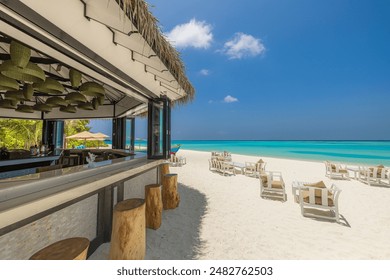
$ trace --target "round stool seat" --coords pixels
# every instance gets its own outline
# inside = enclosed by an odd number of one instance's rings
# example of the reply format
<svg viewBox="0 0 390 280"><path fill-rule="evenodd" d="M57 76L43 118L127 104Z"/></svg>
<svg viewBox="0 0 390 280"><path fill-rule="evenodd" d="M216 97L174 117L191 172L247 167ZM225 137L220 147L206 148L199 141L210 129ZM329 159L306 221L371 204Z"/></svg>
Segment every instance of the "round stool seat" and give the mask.
<svg viewBox="0 0 390 280"><path fill-rule="evenodd" d="M122 201L116 204L113 211L112 233L111 238L109 258L112 260L139 260L144 259L146 251L146 239L145 216L145 208L146 204L144 199L134 198Z"/></svg>
<svg viewBox="0 0 390 280"><path fill-rule="evenodd" d="M74 238L70 238L59 241L52 244L44 248L36 253L29 258L32 260L85 260L87 256L87 253L90 242L87 238L76 237Z"/></svg>

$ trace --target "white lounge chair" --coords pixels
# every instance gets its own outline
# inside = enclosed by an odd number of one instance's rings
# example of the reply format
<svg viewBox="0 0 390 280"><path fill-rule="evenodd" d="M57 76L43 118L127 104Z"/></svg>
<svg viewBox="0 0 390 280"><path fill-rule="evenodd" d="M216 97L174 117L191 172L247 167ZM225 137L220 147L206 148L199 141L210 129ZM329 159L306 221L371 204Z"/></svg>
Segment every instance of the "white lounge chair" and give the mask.
<svg viewBox="0 0 390 280"><path fill-rule="evenodd" d="M339 223L339 213L338 200L341 190L337 188L334 184L328 189L322 181L317 183L298 183L299 189L299 201L302 215L306 217L310 217L334 220Z"/></svg>
<svg viewBox="0 0 390 280"><path fill-rule="evenodd" d="M209 170L212 171L216 171L215 161L211 159L207 160L209 161Z"/></svg>
<svg viewBox="0 0 390 280"><path fill-rule="evenodd" d="M330 178L332 178L345 179L350 180L348 171L345 166L342 165L338 163L334 163L327 161L325 161L326 173L325 175Z"/></svg>
<svg viewBox="0 0 390 280"><path fill-rule="evenodd" d="M231 162L221 161L220 160L221 171L224 176L227 174L230 175L228 174L232 175L236 175L235 171L235 167L233 166Z"/></svg>
<svg viewBox="0 0 390 280"><path fill-rule="evenodd" d="M359 167L359 180L369 185L371 185L390 186L390 168L387 168L382 165L378 165L380 166L364 167Z"/></svg>
<svg viewBox="0 0 390 280"><path fill-rule="evenodd" d="M215 152L211 152L211 159L214 159L222 161L232 161L231 153L225 151L223 152L219 152L213 151Z"/></svg>
<svg viewBox="0 0 390 280"><path fill-rule="evenodd" d="M265 168L266 164L263 160L260 159L259 161L255 163L253 162L245 162L245 175L248 176L257 177L259 176L261 172L265 172Z"/></svg>
<svg viewBox="0 0 390 280"><path fill-rule="evenodd" d="M273 171L274 172L264 172L260 173L260 196L263 198L276 198L280 199L281 198L285 202L287 198L285 190L285 185L281 172L277 172Z"/></svg>

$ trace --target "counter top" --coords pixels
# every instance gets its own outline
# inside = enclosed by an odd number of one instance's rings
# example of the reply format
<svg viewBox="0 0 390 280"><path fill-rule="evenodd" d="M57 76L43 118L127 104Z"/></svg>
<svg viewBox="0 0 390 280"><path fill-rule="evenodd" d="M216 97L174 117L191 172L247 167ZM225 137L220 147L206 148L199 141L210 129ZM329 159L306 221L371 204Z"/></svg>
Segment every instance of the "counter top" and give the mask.
<svg viewBox="0 0 390 280"><path fill-rule="evenodd" d="M165 160L148 160L143 154L139 155L100 162L96 163L96 167L91 168L87 165L71 167L57 170L0 180L0 230L17 222L18 222L83 196L96 192L105 187L116 183L159 166Z"/></svg>
<svg viewBox="0 0 390 280"><path fill-rule="evenodd" d="M4 160L0 160L0 167L5 166L10 166L15 165L26 164L36 162L52 161L57 160L59 159L59 155L42 155L38 156L31 156L27 158L18 159Z"/></svg>

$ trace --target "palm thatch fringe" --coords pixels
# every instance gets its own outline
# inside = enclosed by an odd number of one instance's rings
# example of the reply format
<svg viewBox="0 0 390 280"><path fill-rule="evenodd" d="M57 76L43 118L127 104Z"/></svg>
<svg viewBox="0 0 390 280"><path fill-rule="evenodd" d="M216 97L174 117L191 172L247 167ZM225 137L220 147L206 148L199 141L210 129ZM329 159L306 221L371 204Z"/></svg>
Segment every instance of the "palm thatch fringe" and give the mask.
<svg viewBox="0 0 390 280"><path fill-rule="evenodd" d="M145 39L167 68L177 80L180 85L188 95L176 101L175 103L184 104L194 99L195 91L185 74L185 68L178 52L167 40L163 35L158 25L158 21L150 12L147 3L143 0L116 0L134 25Z"/></svg>

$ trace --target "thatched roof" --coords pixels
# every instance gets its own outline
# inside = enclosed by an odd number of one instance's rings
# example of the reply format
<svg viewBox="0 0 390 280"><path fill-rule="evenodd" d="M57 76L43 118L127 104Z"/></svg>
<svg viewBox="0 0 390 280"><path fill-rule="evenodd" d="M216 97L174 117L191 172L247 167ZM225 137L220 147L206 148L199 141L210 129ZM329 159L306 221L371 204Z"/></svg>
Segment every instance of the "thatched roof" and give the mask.
<svg viewBox="0 0 390 280"><path fill-rule="evenodd" d="M182 104L191 101L194 97L195 91L185 74L185 68L178 52L167 40L163 35L157 23L158 23L157 19L153 16L149 10L147 3L143 0L116 0L122 7L124 11L131 21L153 50L159 57L187 94L185 97L175 101Z"/></svg>

